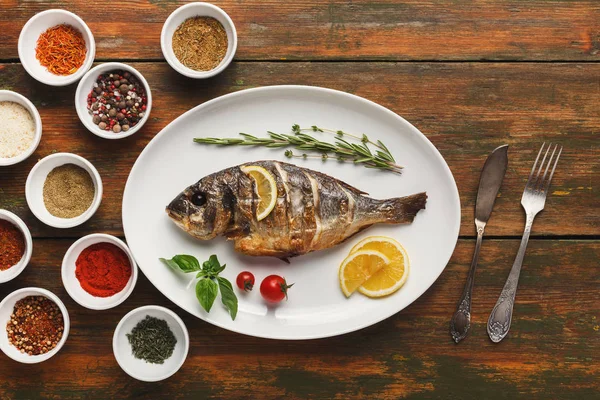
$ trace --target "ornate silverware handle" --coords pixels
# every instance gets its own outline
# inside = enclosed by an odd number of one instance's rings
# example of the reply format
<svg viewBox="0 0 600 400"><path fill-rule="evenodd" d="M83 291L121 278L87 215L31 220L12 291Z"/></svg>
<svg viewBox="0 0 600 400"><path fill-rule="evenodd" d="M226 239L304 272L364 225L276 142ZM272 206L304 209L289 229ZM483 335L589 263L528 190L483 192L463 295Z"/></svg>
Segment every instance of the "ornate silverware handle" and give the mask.
<svg viewBox="0 0 600 400"><path fill-rule="evenodd" d="M477 238L475 250L465 286L462 296L458 304L457 309L452 318L450 324L450 332L453 339L457 344L466 337L470 327L471 313L471 308L472 292L474 284L475 271L477 265L485 227L485 223L476 220L477 232Z"/></svg>
<svg viewBox="0 0 600 400"><path fill-rule="evenodd" d="M507 335L510 328L517 287L521 269L527 246L535 214L528 213L524 232L520 246L515 260L509 275L500 296L489 317L487 325L488 334L491 340L496 343L500 342Z"/></svg>

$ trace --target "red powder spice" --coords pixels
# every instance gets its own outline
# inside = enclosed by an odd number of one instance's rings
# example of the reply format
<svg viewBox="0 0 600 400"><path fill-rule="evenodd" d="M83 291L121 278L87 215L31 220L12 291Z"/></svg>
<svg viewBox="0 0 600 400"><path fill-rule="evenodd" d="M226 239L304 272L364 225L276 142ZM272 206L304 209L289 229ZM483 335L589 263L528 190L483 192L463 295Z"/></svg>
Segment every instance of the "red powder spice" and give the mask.
<svg viewBox="0 0 600 400"><path fill-rule="evenodd" d="M76 276L84 290L90 294L97 297L109 297L121 291L127 284L131 276L131 266L127 254L121 249L113 244L104 242L91 245L81 252L76 261Z"/></svg>
<svg viewBox="0 0 600 400"><path fill-rule="evenodd" d="M25 239L23 233L17 227L7 220L0 220L0 270L6 270L17 264L21 259L25 251Z"/></svg>

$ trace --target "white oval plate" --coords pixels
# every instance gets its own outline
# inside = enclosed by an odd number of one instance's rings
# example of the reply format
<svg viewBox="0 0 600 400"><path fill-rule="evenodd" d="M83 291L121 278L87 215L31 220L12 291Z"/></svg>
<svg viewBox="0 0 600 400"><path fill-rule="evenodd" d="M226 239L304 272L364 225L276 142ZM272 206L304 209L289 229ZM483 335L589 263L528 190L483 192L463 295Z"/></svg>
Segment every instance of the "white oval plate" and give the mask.
<svg viewBox="0 0 600 400"><path fill-rule="evenodd" d="M460 219L460 201L455 181L444 159L427 138L408 122L389 110L363 98L330 89L302 86L270 86L232 93L207 102L187 112L168 125L146 146L133 167L127 182L123 199L123 225L128 244L140 268L153 284L172 301L194 315L215 325L243 334L276 339L303 339L329 337L353 331L372 325L402 310L424 293L443 271L451 256L458 238ZM294 258L289 265L277 259L249 257L235 253L232 244L221 238L206 242L196 240L178 228L165 213L165 206L183 189L209 174L241 163L265 159L277 159L326 173L368 192L375 198L397 197L424 191L428 194L427 208L419 213L412 224L401 226L373 226L334 248ZM202 136L235 137L241 132L264 136L267 130L288 134L295 123L305 128L313 125L368 135L385 143L398 162L406 168L402 175L337 162L314 159L286 159L282 149L253 148L237 146L221 147L193 143L192 138ZM386 235L394 237L404 245L412 262L408 282L395 294L381 299L370 299L358 293L347 300L339 288L338 267L353 245L368 235ZM222 274L234 284L238 272L249 269L256 277L255 290L249 293L236 292L239 300L239 314L233 322L218 298L209 314L202 309L195 296L194 286L187 286L194 275L175 272L160 262L159 257L169 258L177 254L192 254L202 262L214 253L227 267ZM260 297L259 284L269 274L279 274L295 285L289 290L289 299L276 306L267 306ZM326 141L334 138L329 134L321 134Z"/></svg>

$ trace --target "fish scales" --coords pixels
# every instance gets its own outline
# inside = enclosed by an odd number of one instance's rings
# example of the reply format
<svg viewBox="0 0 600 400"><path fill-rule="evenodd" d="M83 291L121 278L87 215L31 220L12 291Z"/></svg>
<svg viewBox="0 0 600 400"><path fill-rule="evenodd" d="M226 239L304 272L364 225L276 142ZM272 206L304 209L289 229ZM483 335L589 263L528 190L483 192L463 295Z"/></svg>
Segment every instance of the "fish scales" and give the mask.
<svg viewBox="0 0 600 400"><path fill-rule="evenodd" d="M186 189L167 206L167 213L183 230L200 239L207 240L222 235L233 241L236 251L252 256L273 256L281 258L291 257L331 247L347 239L363 229L377 223L395 224L412 222L417 212L425 207L427 197L424 192L402 198L379 200L367 197L365 193L345 183L325 174L279 161L256 161L223 170L207 176ZM242 171L242 166L258 166L264 168L275 179L277 190L277 200L273 209L264 219L258 221L255 216L260 199L257 194L254 180Z"/></svg>

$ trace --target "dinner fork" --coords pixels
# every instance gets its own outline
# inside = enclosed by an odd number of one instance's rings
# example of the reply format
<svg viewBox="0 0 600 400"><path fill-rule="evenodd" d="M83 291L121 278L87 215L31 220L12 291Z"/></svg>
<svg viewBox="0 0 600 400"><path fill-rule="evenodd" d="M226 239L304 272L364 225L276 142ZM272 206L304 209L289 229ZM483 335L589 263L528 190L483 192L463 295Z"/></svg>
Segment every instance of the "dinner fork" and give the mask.
<svg viewBox="0 0 600 400"><path fill-rule="evenodd" d="M542 161L537 169L539 159L544 150L545 144L544 142L537 156L525 187L521 201L522 206L526 214L526 223L521 243L515 260L501 294L488 319L487 328L488 335L493 342L497 343L504 339L509 332L518 282L522 264L527 246L534 218L544 207L547 194L557 163L562 151L562 146L555 145L547 162L546 160L553 144L547 145ZM547 173L554 160L550 174ZM540 174L544 168L544 175ZM554 157L558 149L556 159Z"/></svg>

